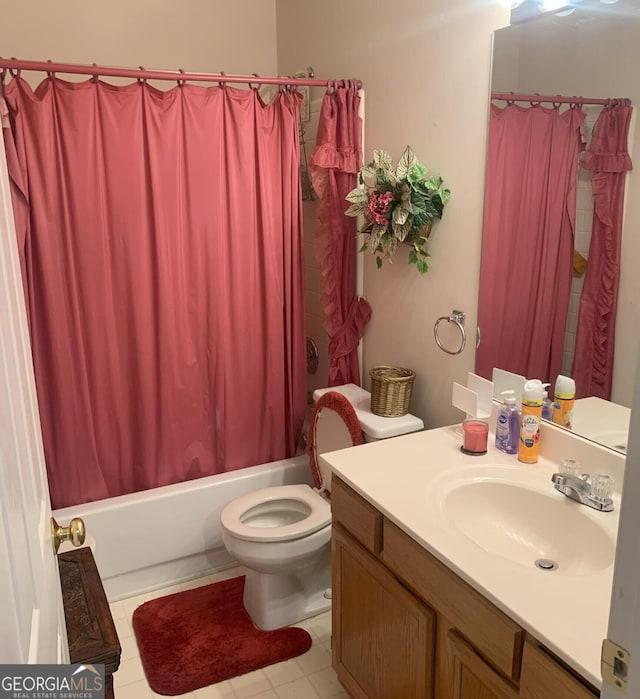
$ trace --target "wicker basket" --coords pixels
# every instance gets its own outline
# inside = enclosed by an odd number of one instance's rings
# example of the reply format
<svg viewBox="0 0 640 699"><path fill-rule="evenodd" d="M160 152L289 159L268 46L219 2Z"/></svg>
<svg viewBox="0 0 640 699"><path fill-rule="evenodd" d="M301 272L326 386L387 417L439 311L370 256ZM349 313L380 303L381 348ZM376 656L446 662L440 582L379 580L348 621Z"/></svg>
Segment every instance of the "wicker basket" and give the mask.
<svg viewBox="0 0 640 699"><path fill-rule="evenodd" d="M368 371L371 379L371 409L374 414L385 417L396 417L404 415L409 412L415 372L409 369L389 366L377 366Z"/></svg>

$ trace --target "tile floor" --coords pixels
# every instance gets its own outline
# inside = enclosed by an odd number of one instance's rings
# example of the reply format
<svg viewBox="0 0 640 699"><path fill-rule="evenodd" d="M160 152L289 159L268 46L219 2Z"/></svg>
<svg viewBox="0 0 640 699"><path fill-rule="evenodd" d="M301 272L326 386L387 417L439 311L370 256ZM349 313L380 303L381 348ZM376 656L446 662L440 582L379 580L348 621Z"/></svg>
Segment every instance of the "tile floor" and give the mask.
<svg viewBox="0 0 640 699"><path fill-rule="evenodd" d="M298 624L309 632L313 640L312 647L304 655L180 696L184 699L346 699L348 695L338 680L331 666L330 642L331 632L331 613L327 612ZM217 574L171 587L112 603L111 610L122 648L121 664L114 676L115 699L149 699L160 696L151 690L146 680L131 623L132 613L140 604L154 598L243 574L242 568L233 568Z"/></svg>

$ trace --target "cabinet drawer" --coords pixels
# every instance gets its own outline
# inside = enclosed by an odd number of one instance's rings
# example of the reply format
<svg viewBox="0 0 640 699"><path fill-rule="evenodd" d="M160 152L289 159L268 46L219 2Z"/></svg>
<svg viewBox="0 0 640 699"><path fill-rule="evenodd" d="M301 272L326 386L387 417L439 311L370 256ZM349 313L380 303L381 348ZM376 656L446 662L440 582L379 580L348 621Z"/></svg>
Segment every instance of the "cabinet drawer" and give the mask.
<svg viewBox="0 0 640 699"><path fill-rule="evenodd" d="M331 480L331 498L332 520L340 523L364 546L373 553L378 554L381 548L382 526L382 515L374 507L336 476Z"/></svg>
<svg viewBox="0 0 640 699"><path fill-rule="evenodd" d="M524 639L524 630L445 566L391 522L384 518L382 560L410 587L428 604L442 613L477 650L485 658L509 679L515 682L519 679L522 650Z"/></svg>
<svg viewBox="0 0 640 699"><path fill-rule="evenodd" d="M525 644L522 665L521 688L521 699L596 699L599 695L596 690L592 690L588 688L565 669L534 641L528 639Z"/></svg>

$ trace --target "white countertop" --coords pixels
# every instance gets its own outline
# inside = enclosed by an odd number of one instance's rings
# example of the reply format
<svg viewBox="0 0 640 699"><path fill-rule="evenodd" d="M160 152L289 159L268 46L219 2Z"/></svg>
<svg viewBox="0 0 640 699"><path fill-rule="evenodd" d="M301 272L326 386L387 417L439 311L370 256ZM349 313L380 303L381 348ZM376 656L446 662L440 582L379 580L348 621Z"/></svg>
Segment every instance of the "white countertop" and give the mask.
<svg viewBox="0 0 640 699"><path fill-rule="evenodd" d="M562 500L599 524L615 543L618 523L619 494L614 495L615 510L611 513L600 512L574 502L554 490L550 477L557 468L557 461L542 457L536 465L524 465L514 456L503 454L493 446L495 436L490 433L488 454L478 457L465 455L460 450L461 438L455 425L416 433L333 452L322 456L339 476L388 518L566 662L595 687L601 687L600 662L601 641L606 638L613 571L613 562L602 570L584 575L569 574L560 569L552 572L525 565L487 551L458 530L441 506L451 488L485 465L526 486ZM576 458L574 451L585 464L591 458L599 466L613 464L613 470L592 469L610 473L620 482L624 461L622 457L561 430L546 429L554 458L558 456L558 439L564 458ZM575 543L588 547L588 540ZM566 534L558 530L558 538Z"/></svg>
<svg viewBox="0 0 640 699"><path fill-rule="evenodd" d="M573 415L573 430L587 438L624 453L627 445L631 412L630 408L620 405L593 396L576 400Z"/></svg>

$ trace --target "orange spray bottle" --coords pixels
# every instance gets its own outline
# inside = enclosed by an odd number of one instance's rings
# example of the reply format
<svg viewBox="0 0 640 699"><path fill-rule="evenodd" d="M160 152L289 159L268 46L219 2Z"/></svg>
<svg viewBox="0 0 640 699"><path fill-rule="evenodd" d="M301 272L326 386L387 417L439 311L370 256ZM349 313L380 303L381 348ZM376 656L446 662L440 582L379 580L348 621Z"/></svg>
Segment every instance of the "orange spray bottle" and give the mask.
<svg viewBox="0 0 640 699"><path fill-rule="evenodd" d="M518 456L519 461L529 464L537 463L539 451L540 428L543 400L543 383L537 379L527 381L524 385L523 390L520 423L520 434Z"/></svg>

